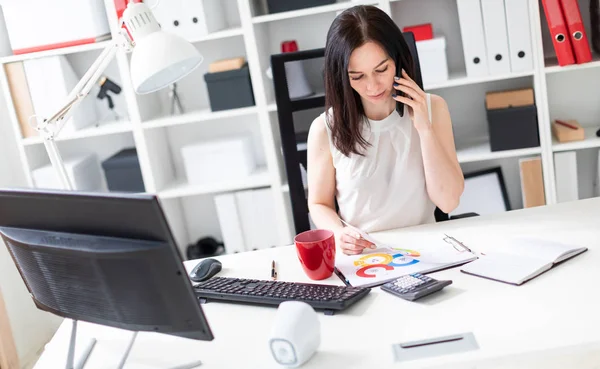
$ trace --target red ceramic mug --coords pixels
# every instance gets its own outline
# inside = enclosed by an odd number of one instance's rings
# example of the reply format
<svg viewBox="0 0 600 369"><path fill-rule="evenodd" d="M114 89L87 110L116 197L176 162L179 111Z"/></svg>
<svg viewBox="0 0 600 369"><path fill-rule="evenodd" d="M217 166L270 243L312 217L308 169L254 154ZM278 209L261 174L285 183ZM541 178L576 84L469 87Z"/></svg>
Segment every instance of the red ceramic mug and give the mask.
<svg viewBox="0 0 600 369"><path fill-rule="evenodd" d="M334 231L319 229L306 231L297 235L294 239L298 257L303 268L308 277L314 280L319 280L328 278L333 274L335 263L335 254L336 252Z"/></svg>

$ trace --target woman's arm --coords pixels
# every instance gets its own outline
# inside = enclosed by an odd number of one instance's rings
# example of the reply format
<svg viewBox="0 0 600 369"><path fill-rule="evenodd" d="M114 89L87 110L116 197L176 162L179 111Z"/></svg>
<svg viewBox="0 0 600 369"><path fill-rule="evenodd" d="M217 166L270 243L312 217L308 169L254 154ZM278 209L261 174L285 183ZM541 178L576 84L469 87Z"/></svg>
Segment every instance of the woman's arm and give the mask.
<svg viewBox="0 0 600 369"><path fill-rule="evenodd" d="M325 122L321 116L313 121L309 133L307 143L307 155L308 203L310 215L317 228L330 230L335 233L336 245L346 254L361 254L364 248L376 248L373 244L366 240L362 239L360 235L348 228L343 226L335 209L335 191L336 187L335 170L329 146Z"/></svg>
<svg viewBox="0 0 600 369"><path fill-rule="evenodd" d="M395 99L407 105L411 108L410 114L414 125L419 133L428 195L434 204L444 212L449 213L457 207L464 189L464 177L457 158L450 115L446 102L440 97L436 95L431 95L432 122L430 122L428 113L426 95L419 86L402 70L402 78L397 78L394 86L397 90L405 92L409 97L404 97L398 94Z"/></svg>
<svg viewBox="0 0 600 369"><path fill-rule="evenodd" d="M464 189L464 177L457 158L450 115L446 102L439 96L431 95L432 123L429 128L422 129L419 133L421 145L428 193L432 201L445 213L449 213L457 207Z"/></svg>
<svg viewBox="0 0 600 369"><path fill-rule="evenodd" d="M308 191L308 204L310 215L314 223L318 228L331 230L338 233L343 227L338 215L335 210L335 170L332 159L324 119L318 116L313 122L310 128L307 143L307 169Z"/></svg>

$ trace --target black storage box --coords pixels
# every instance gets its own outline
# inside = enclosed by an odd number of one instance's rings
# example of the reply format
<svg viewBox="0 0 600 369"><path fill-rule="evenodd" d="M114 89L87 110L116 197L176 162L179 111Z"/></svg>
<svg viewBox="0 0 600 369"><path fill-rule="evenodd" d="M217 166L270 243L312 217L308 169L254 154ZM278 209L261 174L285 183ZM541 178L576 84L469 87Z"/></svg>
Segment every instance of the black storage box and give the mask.
<svg viewBox="0 0 600 369"><path fill-rule="evenodd" d="M145 189L136 149L134 148L129 148L119 152L102 162L102 166L104 170L109 190L113 192L145 192Z"/></svg>
<svg viewBox="0 0 600 369"><path fill-rule="evenodd" d="M487 116L491 148L491 152L506 150L536 147L540 146L539 134L537 116L537 110L535 105L487 110Z"/></svg>
<svg viewBox="0 0 600 369"><path fill-rule="evenodd" d="M295 10L314 7L319 6L332 4L336 3L336 0L267 0L267 4L269 13L276 13Z"/></svg>
<svg viewBox="0 0 600 369"><path fill-rule="evenodd" d="M212 111L219 111L256 105L255 104L251 80L248 66L246 65L239 69L214 73L208 73L204 75L207 86L210 103Z"/></svg>

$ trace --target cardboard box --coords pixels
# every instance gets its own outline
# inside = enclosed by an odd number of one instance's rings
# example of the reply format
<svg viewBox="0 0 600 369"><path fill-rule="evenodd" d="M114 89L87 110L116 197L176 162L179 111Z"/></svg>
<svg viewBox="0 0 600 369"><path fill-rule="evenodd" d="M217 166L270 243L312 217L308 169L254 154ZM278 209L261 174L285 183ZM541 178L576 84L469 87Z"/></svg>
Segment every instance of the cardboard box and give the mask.
<svg viewBox="0 0 600 369"><path fill-rule="evenodd" d="M493 109L500 109L512 107L518 107L534 105L535 101L534 92L532 88L527 88L525 89L490 92L486 93L486 109L490 110Z"/></svg>
<svg viewBox="0 0 600 369"><path fill-rule="evenodd" d="M243 56L234 58L218 60L214 62L209 65L209 73L214 73L240 69L246 64L246 60Z"/></svg>
<svg viewBox="0 0 600 369"><path fill-rule="evenodd" d="M568 142L584 140L585 136L584 130L578 122L577 120L566 120L565 122L570 125L578 127L575 129L556 123L556 120L552 122L552 132L554 137L560 142Z"/></svg>

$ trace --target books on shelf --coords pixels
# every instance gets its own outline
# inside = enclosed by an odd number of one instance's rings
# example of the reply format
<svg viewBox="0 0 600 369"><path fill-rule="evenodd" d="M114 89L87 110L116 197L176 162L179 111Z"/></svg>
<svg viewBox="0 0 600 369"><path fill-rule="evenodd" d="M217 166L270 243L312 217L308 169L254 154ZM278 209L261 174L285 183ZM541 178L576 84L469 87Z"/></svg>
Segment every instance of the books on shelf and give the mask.
<svg viewBox="0 0 600 369"><path fill-rule="evenodd" d="M520 238L511 241L494 252L488 252L479 259L461 267L461 272L489 279L516 285L520 285L538 276L558 264L587 251L587 247L576 246L550 241L531 238Z"/></svg>

